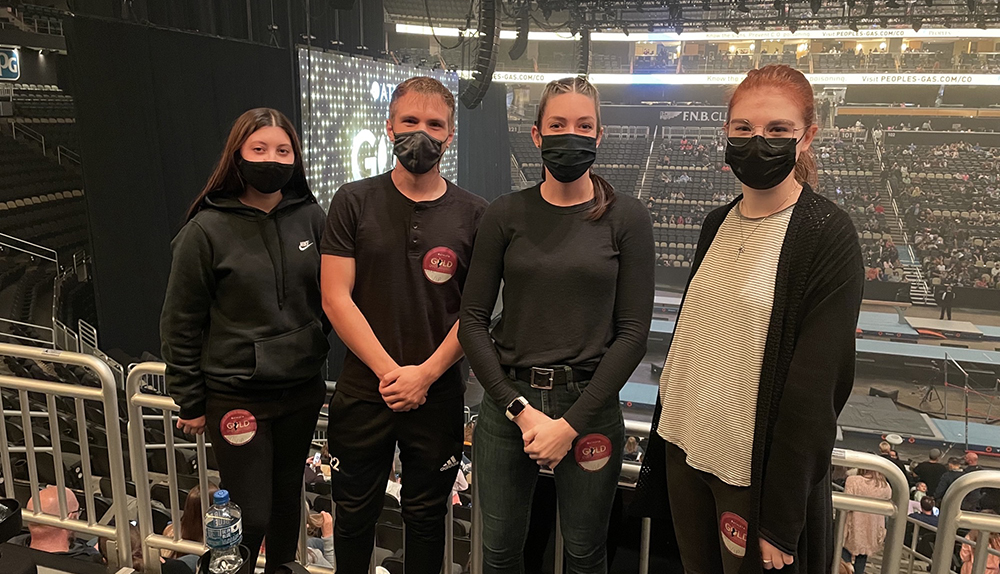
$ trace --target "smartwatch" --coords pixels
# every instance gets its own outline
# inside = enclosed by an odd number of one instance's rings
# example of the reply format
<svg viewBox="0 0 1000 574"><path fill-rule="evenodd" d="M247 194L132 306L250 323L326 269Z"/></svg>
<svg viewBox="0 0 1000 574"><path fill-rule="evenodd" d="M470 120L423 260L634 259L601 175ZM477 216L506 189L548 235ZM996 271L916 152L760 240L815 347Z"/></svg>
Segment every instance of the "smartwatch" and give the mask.
<svg viewBox="0 0 1000 574"><path fill-rule="evenodd" d="M528 401L523 396L519 396L510 402L506 408L506 415L509 420L514 421L516 417L520 415L528 406Z"/></svg>

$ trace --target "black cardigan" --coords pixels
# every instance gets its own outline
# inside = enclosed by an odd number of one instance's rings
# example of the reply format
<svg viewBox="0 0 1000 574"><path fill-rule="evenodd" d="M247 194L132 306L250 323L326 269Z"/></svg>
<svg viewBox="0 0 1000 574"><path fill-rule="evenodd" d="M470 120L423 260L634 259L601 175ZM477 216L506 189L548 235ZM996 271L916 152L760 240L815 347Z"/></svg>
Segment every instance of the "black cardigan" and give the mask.
<svg viewBox="0 0 1000 574"><path fill-rule="evenodd" d="M758 541L761 536L796 559L793 566L780 572L827 574L832 562L832 507L829 471L839 415L853 387L855 362L855 333L862 298L864 271L857 233L848 215L805 185L792 214L778 261L773 305L763 359L757 406L750 490L755 502L750 512L747 551L740 574L762 572ZM670 516L666 493L665 442L657 433L662 406L657 400L649 444L637 486L637 495L633 507L645 516ZM727 214L743 197L708 214L702 229L691 273L693 278Z"/></svg>

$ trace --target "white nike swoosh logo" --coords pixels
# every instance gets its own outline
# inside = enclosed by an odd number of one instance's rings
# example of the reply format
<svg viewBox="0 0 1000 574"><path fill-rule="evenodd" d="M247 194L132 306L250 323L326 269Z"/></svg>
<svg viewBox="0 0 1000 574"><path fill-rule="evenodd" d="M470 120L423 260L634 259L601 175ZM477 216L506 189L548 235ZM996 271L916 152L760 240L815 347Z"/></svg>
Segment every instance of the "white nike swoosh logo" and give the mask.
<svg viewBox="0 0 1000 574"><path fill-rule="evenodd" d="M313 244L314 243L310 242L304 245L300 244L299 249L301 250L299 251L304 251L313 245Z"/></svg>

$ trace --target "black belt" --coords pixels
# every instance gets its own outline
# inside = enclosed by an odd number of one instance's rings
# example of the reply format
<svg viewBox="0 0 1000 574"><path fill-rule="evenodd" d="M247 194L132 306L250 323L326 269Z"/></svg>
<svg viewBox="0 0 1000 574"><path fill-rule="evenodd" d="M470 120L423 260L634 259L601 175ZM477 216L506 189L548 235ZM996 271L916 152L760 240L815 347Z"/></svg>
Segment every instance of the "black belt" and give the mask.
<svg viewBox="0 0 1000 574"><path fill-rule="evenodd" d="M512 368L508 370L513 372L514 378L530 384L533 389L550 390L557 385L565 385L569 382L577 382L588 381L593 378L594 371L582 370L566 366L547 367L536 367L521 369Z"/></svg>

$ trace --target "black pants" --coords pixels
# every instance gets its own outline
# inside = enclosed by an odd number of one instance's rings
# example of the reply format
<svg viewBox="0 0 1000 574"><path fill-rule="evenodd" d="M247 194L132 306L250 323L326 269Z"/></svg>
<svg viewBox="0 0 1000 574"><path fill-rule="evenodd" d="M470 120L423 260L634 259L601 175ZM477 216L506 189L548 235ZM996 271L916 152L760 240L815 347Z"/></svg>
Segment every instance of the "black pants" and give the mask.
<svg viewBox="0 0 1000 574"><path fill-rule="evenodd" d="M262 543L266 536L266 574L272 574L280 565L294 560L301 523L301 490L306 459L320 409L326 396L325 384L320 376L308 383L283 391L249 393L244 396L209 393L206 405L207 427L219 466L223 488L230 491L231 500L242 509L243 543L251 551L251 558L241 572L252 572ZM247 423L249 418L256 426L255 432ZM222 424L227 424L229 431L223 431Z"/></svg>
<svg viewBox="0 0 1000 574"><path fill-rule="evenodd" d="M410 412L395 413L384 403L367 402L336 391L329 404L329 449L332 460L332 495L336 505L334 537L338 574L367 574L374 543L376 524L383 506L386 486L398 441L402 466L401 508L405 527L405 571L409 574L436 574L440 572L444 555L446 504L450 497L461 459L463 443L463 397L425 404Z"/></svg>
<svg viewBox="0 0 1000 574"><path fill-rule="evenodd" d="M667 475L669 503L678 545L685 574L736 574L739 570L745 554L746 544L759 542L747 540L747 517L751 502L749 488L733 486L723 482L715 476L693 468L686 463L686 455L683 450L667 441Z"/></svg>
<svg viewBox="0 0 1000 574"><path fill-rule="evenodd" d="M952 320L952 305L947 305L942 307L941 305L940 320L944 320L947 314L947 320Z"/></svg>

